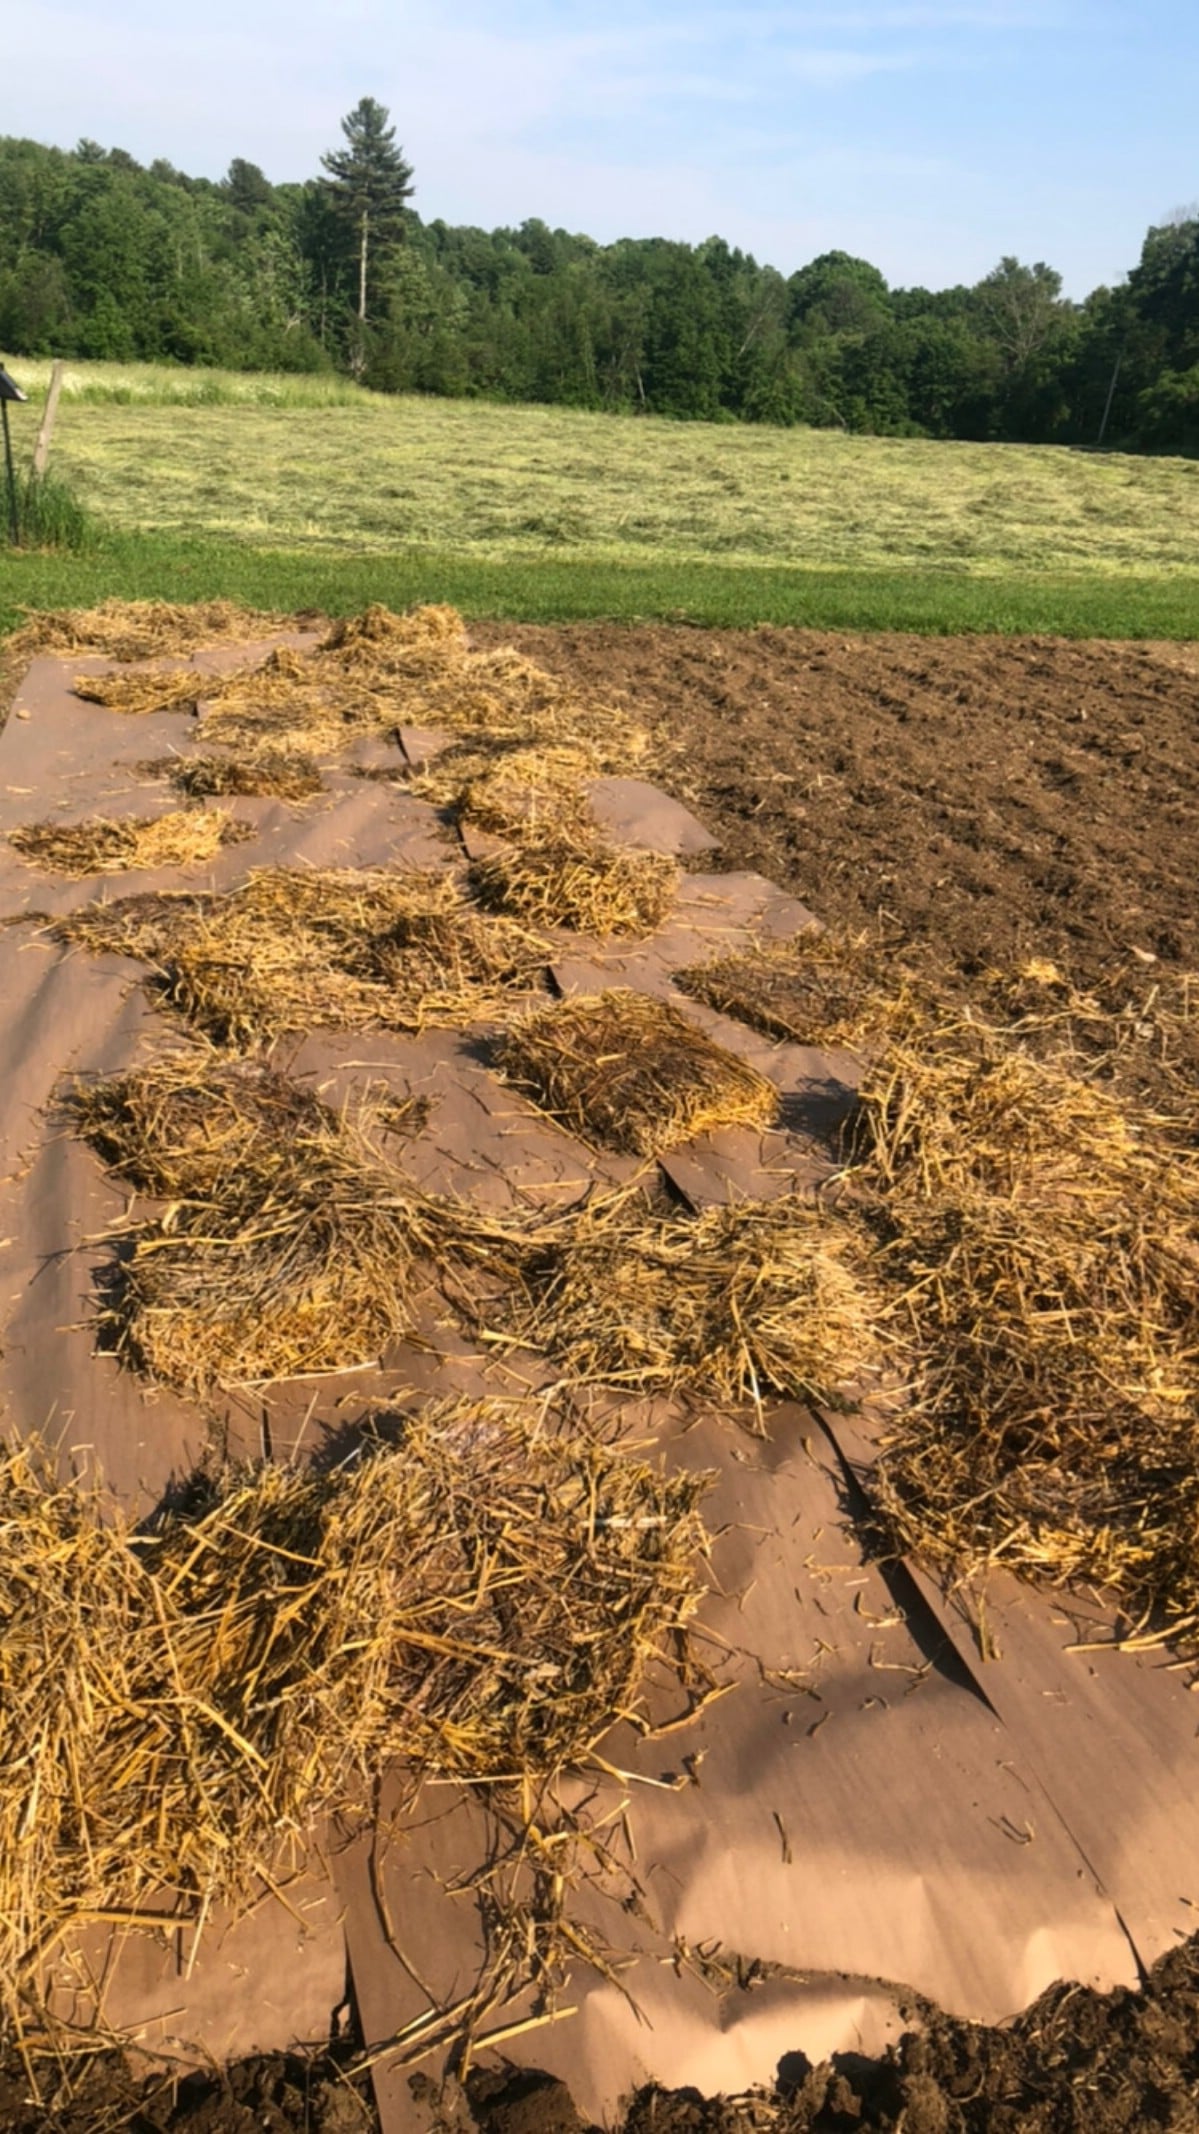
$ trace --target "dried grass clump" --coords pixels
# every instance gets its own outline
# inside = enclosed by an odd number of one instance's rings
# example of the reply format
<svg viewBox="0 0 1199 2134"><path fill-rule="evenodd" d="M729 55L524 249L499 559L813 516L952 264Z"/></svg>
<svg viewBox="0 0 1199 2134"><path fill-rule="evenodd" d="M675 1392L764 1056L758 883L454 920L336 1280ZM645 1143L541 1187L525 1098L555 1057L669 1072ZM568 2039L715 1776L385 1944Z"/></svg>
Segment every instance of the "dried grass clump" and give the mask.
<svg viewBox="0 0 1199 2134"><path fill-rule="evenodd" d="M570 743L588 739L619 753L625 763L643 752L648 738L618 707L580 696L577 690L510 647L471 651L460 615L448 607L421 608L399 617L376 605L357 618L335 625L316 657L318 663L370 687L391 705L391 719L513 742Z"/></svg>
<svg viewBox="0 0 1199 2134"><path fill-rule="evenodd" d="M1056 1061L1040 1059L986 1026L951 1018L946 1009L943 1021L925 1018L911 1036L891 1046L861 1087L853 1135L871 1177L881 1185L921 1199L976 1189L1075 1208L1091 1221L1107 1202L1161 1187L1172 1173L1181 1182L1188 1169L1182 1151L1170 1152L1161 1135L1166 1122L1124 1106L1115 1096Z"/></svg>
<svg viewBox="0 0 1199 2134"><path fill-rule="evenodd" d="M677 892L681 872L675 860L659 853L618 848L606 842L598 832L563 824L551 834L524 837L513 849L477 861L471 869L471 885L480 902L490 909L510 913L535 925L562 928L608 938L615 936L640 938L653 931L667 915Z"/></svg>
<svg viewBox="0 0 1199 2134"><path fill-rule="evenodd" d="M141 892L126 897L94 901L51 923L48 930L52 938L95 954L110 953L126 955L143 962L160 964L169 954L173 946L191 937L207 912L220 900L213 893L175 892Z"/></svg>
<svg viewBox="0 0 1199 2134"><path fill-rule="evenodd" d="M311 754L266 747L253 754L216 753L161 757L139 767L147 775L164 777L177 790L193 798L232 796L272 796L294 801L310 798L324 789L324 780Z"/></svg>
<svg viewBox="0 0 1199 2134"><path fill-rule="evenodd" d="M640 1394L692 1390L723 1403L759 1405L766 1393L836 1405L848 1384L879 1365L877 1298L863 1271L867 1255L862 1235L847 1217L794 1197L711 1208L698 1216L654 1214L637 1194L590 1205L526 1252L521 1289L508 1307L507 1330L524 1343L550 1352L573 1381L602 1383Z"/></svg>
<svg viewBox="0 0 1199 2134"><path fill-rule="evenodd" d="M73 826L46 822L19 827L8 834L8 842L24 857L46 870L80 878L94 874L197 865L212 859L222 847L254 837L254 827L233 819L225 811L175 810L157 816L118 818L95 817Z"/></svg>
<svg viewBox="0 0 1199 2134"><path fill-rule="evenodd" d="M520 838L538 839L567 825L576 833L595 829L588 799L588 785L598 775L599 759L595 747L577 743L537 748L515 748L496 755L464 776L459 770L454 798L459 814L482 828ZM455 768L452 757L445 768L452 777Z"/></svg>
<svg viewBox="0 0 1199 2134"><path fill-rule="evenodd" d="M182 711L194 712L199 699L210 686L212 677L202 676L196 668L169 671L118 673L76 677L72 685L74 694L84 700L130 717Z"/></svg>
<svg viewBox="0 0 1199 2134"><path fill-rule="evenodd" d="M1199 1627L1199 1160L1154 1118L990 1033L959 1026L892 1053L862 1091L857 1146L865 1181L877 1191L882 1242L878 1270L892 1284L890 1319L911 1350L913 1397L898 1418L876 1472L876 1494L902 1544L959 1578L1000 1564L1059 1583L1083 1577L1106 1589L1136 1617L1153 1617L1179 1635Z"/></svg>
<svg viewBox="0 0 1199 2134"><path fill-rule="evenodd" d="M1199 1258L1195 1233L1157 1225L1142 1213L1112 1211L1098 1230L1062 1221L1060 1209L982 1196L898 1215L888 1268L902 1293L892 1312L915 1354L913 1399L898 1420L874 1474L877 1498L902 1543L954 1577L972 1577L998 1564L1058 1584L1082 1578L1108 1590L1137 1620L1153 1615L1178 1635L1199 1628Z"/></svg>
<svg viewBox="0 0 1199 2134"><path fill-rule="evenodd" d="M93 949L117 950L156 964L166 1001L219 1045L248 1048L284 1034L314 1028L419 1030L430 1025L501 1019L513 1012L513 1001L543 987L548 945L511 921L480 914L446 875L386 871L267 868L223 896L94 905L55 924L56 936Z"/></svg>
<svg viewBox="0 0 1199 2134"><path fill-rule="evenodd" d="M98 654L121 660L132 660L164 653L179 653L217 642L260 637L294 625L294 617L249 609L226 600L184 604L111 598L90 608L52 611L27 611L29 618L9 641L20 657L56 651Z"/></svg>
<svg viewBox="0 0 1199 2134"><path fill-rule="evenodd" d="M102 1342L129 1366L191 1398L225 1387L355 1368L378 1360L386 1344L411 1330L414 1294L453 1253L452 1240L432 1204L408 1188L353 1123L273 1077L239 1077L224 1066L176 1083L171 1065L111 1083L77 1102L78 1127L130 1182L176 1197L162 1218L131 1224L102 1282L103 1302L97 1321Z"/></svg>
<svg viewBox="0 0 1199 2134"><path fill-rule="evenodd" d="M421 673L424 668L462 661L467 655L468 643L464 622L457 610L447 604L426 604L399 615L380 603L371 603L358 615L335 620L318 648L322 655L333 655L344 671L360 670L373 677L383 672L394 677Z"/></svg>
<svg viewBox="0 0 1199 2134"><path fill-rule="evenodd" d="M481 1781L542 1776L583 1758L618 1716L638 1709L646 1664L670 1656L700 1596L702 1478L673 1476L497 1407L429 1409L393 1448L375 1442L330 1474L292 1467L232 1470L195 1488L189 1503L145 1533L100 1510L81 1483L58 1486L26 1449L0 1455L0 1626L5 1694L0 1703L0 1996L15 2022L57 1943L88 1921L134 1922L164 1905L199 1933L213 1903L252 1902L262 1876L276 1886L329 1813L361 1804L381 1769L400 1756L420 1771Z"/></svg>
<svg viewBox="0 0 1199 2134"><path fill-rule="evenodd" d="M599 1146L648 1156L714 1127L743 1124L765 1128L778 1116L778 1092L758 1071L702 1034L673 1005L620 989L559 1001L513 1025L496 1047L496 1060L506 1077L570 1131Z"/></svg>
<svg viewBox="0 0 1199 2134"><path fill-rule="evenodd" d="M789 942L760 941L749 950L675 973L674 981L685 993L775 1039L807 1045L877 1048L885 1036L905 1026L913 1011L911 997L903 980L883 968L879 948L864 935L849 935L812 928Z"/></svg>
<svg viewBox="0 0 1199 2134"><path fill-rule="evenodd" d="M239 669L222 676L205 679L203 735L218 744L257 752L268 747L303 753L336 749L360 735L393 728L400 714L390 696L381 696L367 680L321 659L319 651L303 653L280 647L257 667Z"/></svg>
<svg viewBox="0 0 1199 2134"><path fill-rule="evenodd" d="M261 1192L263 1181L286 1167L295 1142L334 1139L340 1131L337 1115L321 1100L276 1071L255 1061L169 1056L124 1074L74 1086L65 1105L72 1126L110 1169L141 1192L180 1201L239 1192L249 1166L255 1195Z"/></svg>

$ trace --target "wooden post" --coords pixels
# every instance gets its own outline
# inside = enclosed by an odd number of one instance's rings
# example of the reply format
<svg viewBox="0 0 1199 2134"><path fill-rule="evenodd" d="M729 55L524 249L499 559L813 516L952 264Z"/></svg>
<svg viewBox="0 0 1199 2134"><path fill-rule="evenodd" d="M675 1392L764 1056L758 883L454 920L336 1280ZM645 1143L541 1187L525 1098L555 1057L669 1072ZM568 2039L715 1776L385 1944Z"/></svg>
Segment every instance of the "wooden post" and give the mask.
<svg viewBox="0 0 1199 2134"><path fill-rule="evenodd" d="M49 455L50 446L64 374L64 362L57 358L53 364L44 410L35 445L33 460L33 473L35 478L40 478L45 473Z"/></svg>
<svg viewBox="0 0 1199 2134"><path fill-rule="evenodd" d="M20 531L17 497L13 464L8 412L8 400L0 397L0 414L3 424L4 453L6 466L11 544L15 547L19 545Z"/></svg>

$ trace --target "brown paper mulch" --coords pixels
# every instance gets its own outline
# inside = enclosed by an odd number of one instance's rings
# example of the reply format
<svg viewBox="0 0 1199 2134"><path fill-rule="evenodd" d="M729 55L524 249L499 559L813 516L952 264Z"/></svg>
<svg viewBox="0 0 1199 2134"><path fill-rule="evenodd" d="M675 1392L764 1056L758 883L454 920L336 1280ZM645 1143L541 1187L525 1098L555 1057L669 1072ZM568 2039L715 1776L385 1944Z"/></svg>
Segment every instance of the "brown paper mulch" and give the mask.
<svg viewBox="0 0 1199 2134"><path fill-rule="evenodd" d="M1193 1940L1158 1961L1139 1990L1120 1988L1106 1995L1068 1982L1054 1986L1025 2012L996 2027L966 2023L924 2004L918 2025L880 2060L851 2052L814 2066L800 2050L787 2054L776 2085L707 2100L696 2090L644 2085L630 2100L613 2134L861 2134L1081 2134L1080 2095L1087 2134L1140 2134L1149 2097L1160 2126L1190 2129L1199 2070L1199 1948ZM31 2101L28 2071L18 2060L0 2066L0 2123L11 2134L94 2134L126 2124L168 2134L245 2134L251 2120L283 2134L372 2134L379 2124L359 2054L347 2041L314 2055L272 2054L182 2076L174 2068L147 2076L109 2052L59 2064L49 2085L54 2111ZM535 2069L502 2065L472 2073L463 2091L451 2090L440 2113L434 2083L417 2075L412 2106L435 2122L453 2109L455 2126L471 2134L580 2134L583 2124L563 2083Z"/></svg>

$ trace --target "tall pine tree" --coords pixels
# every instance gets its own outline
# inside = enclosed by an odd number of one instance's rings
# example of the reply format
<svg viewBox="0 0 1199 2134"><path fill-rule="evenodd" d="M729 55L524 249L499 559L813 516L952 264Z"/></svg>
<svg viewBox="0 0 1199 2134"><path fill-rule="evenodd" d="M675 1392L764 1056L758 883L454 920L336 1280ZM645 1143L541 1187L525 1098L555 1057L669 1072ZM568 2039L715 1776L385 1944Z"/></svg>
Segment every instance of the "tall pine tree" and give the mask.
<svg viewBox="0 0 1199 2134"><path fill-rule="evenodd" d="M323 182L333 205L353 232L358 264L358 320L365 325L368 313L368 272L372 255L377 263L380 252L398 241L403 231L406 204L413 191L412 171L396 141L388 110L371 97L364 97L341 122L347 145L323 155L320 162L327 175Z"/></svg>

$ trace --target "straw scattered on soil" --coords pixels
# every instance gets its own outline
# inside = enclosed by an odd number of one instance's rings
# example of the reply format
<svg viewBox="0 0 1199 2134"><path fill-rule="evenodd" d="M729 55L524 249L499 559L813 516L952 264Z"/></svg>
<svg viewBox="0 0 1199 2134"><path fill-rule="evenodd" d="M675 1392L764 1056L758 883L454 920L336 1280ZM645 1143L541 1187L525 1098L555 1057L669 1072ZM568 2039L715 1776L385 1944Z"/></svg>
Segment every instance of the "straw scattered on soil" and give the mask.
<svg viewBox="0 0 1199 2134"><path fill-rule="evenodd" d="M1192 1635L1199 1626L1199 1158L1165 1124L992 1032L950 1023L892 1051L864 1086L854 1140L863 1182L877 1193L878 1271L891 1287L890 1322L911 1353L913 1396L897 1418L875 1475L875 1491L898 1540L953 1576L970 1578L997 1564L1055 1581L1091 1580L1122 1601L1130 1616Z"/></svg>
<svg viewBox="0 0 1199 2134"><path fill-rule="evenodd" d="M267 747L253 754L215 753L164 756L138 766L145 775L164 778L177 790L194 798L228 796L273 796L293 801L310 798L323 790L324 782L312 755Z"/></svg>
<svg viewBox="0 0 1199 2134"><path fill-rule="evenodd" d="M674 901L681 875L676 861L662 854L614 847L596 832L564 825L549 835L525 837L513 848L478 861L471 868L471 887L485 907L514 915L534 925L563 928L602 937L645 937L664 920Z"/></svg>
<svg viewBox="0 0 1199 2134"><path fill-rule="evenodd" d="M877 942L870 937L814 928L787 942L758 942L750 950L674 973L674 983L685 993L773 1038L808 1045L878 1049L883 1038L906 1025L914 1008L910 991Z"/></svg>
<svg viewBox="0 0 1199 2134"><path fill-rule="evenodd" d="M226 600L186 603L111 599L85 609L27 611L28 619L9 641L24 658L40 653L69 652L99 654L123 661L174 653L224 641L251 640L295 625L295 617L250 609Z"/></svg>
<svg viewBox="0 0 1199 2134"><path fill-rule="evenodd" d="M764 1127L775 1121L779 1102L777 1090L757 1070L707 1037L671 1005L629 990L615 989L598 995L574 997L554 1004L516 1023L497 1043L494 1059L506 1078L566 1128L592 1144L622 1152L649 1156L714 1127L741 1124Z"/></svg>
<svg viewBox="0 0 1199 2134"><path fill-rule="evenodd" d="M0 1997L17 2024L47 1959L72 1927L100 1919L131 1922L164 1902L199 1935L212 1902L245 1903L262 1875L277 1886L327 1813L361 1802L383 1766L400 1756L421 1771L486 1780L551 1772L584 1757L620 1713L637 1710L645 1665L672 1644L700 1598L702 1478L673 1476L509 1409L443 1405L404 1425L398 1445L372 1444L333 1472L274 1466L229 1472L194 1487L190 1502L138 1533L76 1483L58 1487L29 1448L0 1455L0 1628L5 1692L0 1704Z"/></svg>
<svg viewBox="0 0 1199 2134"><path fill-rule="evenodd" d="M864 1271L868 1242L848 1217L796 1197L708 1209L698 1216L654 1213L635 1192L593 1203L526 1251L521 1286L507 1304L503 1321L510 1335L553 1356L573 1382L600 1382L638 1394L690 1390L726 1404L752 1404L760 1426L762 1397L767 1394L838 1404L850 1384L879 1367L878 1300Z"/></svg>
<svg viewBox="0 0 1199 2134"><path fill-rule="evenodd" d="M211 860L223 846L252 839L255 827L235 820L224 811L196 809L170 811L157 816L117 818L95 817L72 826L46 822L21 826L8 834L8 842L24 857L45 870L79 878L95 874L198 865Z"/></svg>
<svg viewBox="0 0 1199 2134"><path fill-rule="evenodd" d="M378 870L298 870L271 868L255 871L233 891L204 899L129 900L127 916L121 903L95 904L55 924L56 936L91 949L116 949L156 964L166 1000L214 1042L243 1049L284 1034L316 1028L420 1030L426 1026L503 1019L543 984L549 948L525 927L475 910L447 875Z"/></svg>

